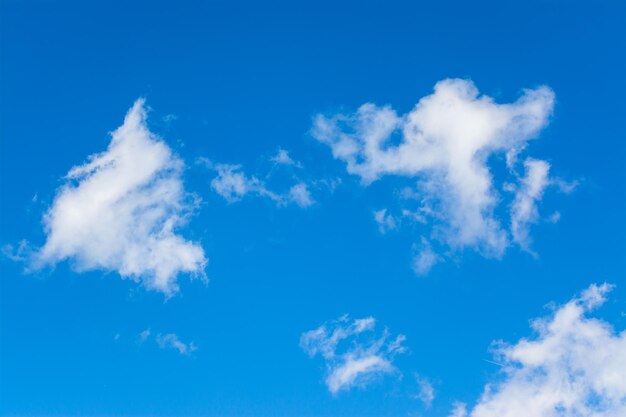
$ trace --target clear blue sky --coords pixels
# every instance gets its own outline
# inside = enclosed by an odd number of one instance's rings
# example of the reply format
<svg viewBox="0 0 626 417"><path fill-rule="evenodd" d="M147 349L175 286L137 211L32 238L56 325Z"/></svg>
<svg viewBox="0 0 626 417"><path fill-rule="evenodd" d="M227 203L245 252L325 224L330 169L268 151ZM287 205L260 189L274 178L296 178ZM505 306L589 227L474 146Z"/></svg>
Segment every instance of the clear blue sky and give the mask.
<svg viewBox="0 0 626 417"><path fill-rule="evenodd" d="M528 320L549 314L548 303L564 304L593 283L609 282L616 285L597 315L620 331L626 327L626 123L626 5L619 1L262 2L87 2L3 0L0 8L0 241L4 254L0 264L0 414L8 416L448 416L457 400L473 408L488 382L503 379L489 349L495 339L513 343L532 335ZM491 256L472 241L455 246L448 229L450 200L434 224L408 220L402 209L415 209L420 197L401 197L429 174L383 172L370 185L331 152L332 147L314 132L316 115L354 114L363 103L390 106L403 116L444 79L463 79L497 103L514 103L526 90L548 86L555 100L518 160L517 171L522 176L526 157L549 162L551 183L537 204L538 216L530 226L531 250L510 240L501 256ZM184 164L175 175L197 202L175 233L204 251L207 281L175 273L178 291L158 289L141 273L124 280L118 262L80 269L74 250L39 267L35 260L52 233L44 227L44 214L53 209L71 168L86 163L90 155L106 151L113 133L138 98L144 98L148 125ZM327 322L327 330L345 313L352 319L375 317L377 334L405 335L404 348L383 357L392 368L333 393L326 378L338 363L307 354L301 336ZM491 213L507 234L512 199L502 151L485 159L498 201ZM229 199L219 192L219 166L239 165L247 188ZM439 261L420 275L412 267L426 241ZM427 381L437 393L432 401L419 400L420 381ZM295 184L307 186L310 202L288 193ZM378 226L373 212L383 209L391 222ZM287 150L293 164L275 160L279 149ZM404 140L396 130L389 146ZM99 245L97 230L87 241ZM362 342L345 340L348 350Z"/></svg>

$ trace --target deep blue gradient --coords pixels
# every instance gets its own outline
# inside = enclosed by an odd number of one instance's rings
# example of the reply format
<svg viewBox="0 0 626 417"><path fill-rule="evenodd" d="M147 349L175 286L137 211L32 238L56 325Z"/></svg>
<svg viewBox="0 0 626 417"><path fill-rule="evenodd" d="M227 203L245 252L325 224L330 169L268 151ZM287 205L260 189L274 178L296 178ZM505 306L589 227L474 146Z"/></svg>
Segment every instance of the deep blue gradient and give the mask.
<svg viewBox="0 0 626 417"><path fill-rule="evenodd" d="M73 273L67 263L33 274L23 274L24 265L3 258L0 264L0 415L46 415L221 416L446 416L454 399L472 403L498 367L488 363L490 343L497 338L513 342L529 334L528 320L544 314L549 301L564 302L593 282L607 281L619 285L599 314L622 330L626 325L626 167L626 24L625 2L540 1L326 2L249 3L245 2L29 2L4 0L0 7L0 246L27 239L37 247L46 241L40 220L67 171L93 153L103 151L135 99L145 96L150 107L149 124L186 162L185 187L203 198L203 204L182 234L201 242L209 258L208 285L181 277L181 293L168 300L110 272ZM558 97L552 122L528 148L531 155L551 161L555 175L581 183L571 195L547 193L541 213L562 212L559 224L544 222L532 230L538 260L514 247L500 260L486 259L468 250L420 279L410 270L411 246L419 232L409 227L381 237L372 218L372 211L391 204L398 181L386 178L365 189L308 133L314 113L355 109L367 100L406 112L439 81L448 77L470 78L482 92L506 103L518 98L521 89L549 85ZM364 390L357 389L332 397L323 383L323 363L308 358L298 347L299 334L346 312L355 317L374 316L394 333L406 334L410 354L398 357L397 366L409 375L414 371L435 380L438 396L429 411L408 396L412 381L388 378ZM304 164L303 178L345 178L337 191L316 193L317 204L309 209L278 208L269 201L251 198L231 205L209 190L212 173L195 162L198 157L243 165L250 173L269 169L267 159L281 146ZM200 348L188 357L138 340L138 333L147 328L194 341ZM177 115L176 121L164 122L167 114Z"/></svg>

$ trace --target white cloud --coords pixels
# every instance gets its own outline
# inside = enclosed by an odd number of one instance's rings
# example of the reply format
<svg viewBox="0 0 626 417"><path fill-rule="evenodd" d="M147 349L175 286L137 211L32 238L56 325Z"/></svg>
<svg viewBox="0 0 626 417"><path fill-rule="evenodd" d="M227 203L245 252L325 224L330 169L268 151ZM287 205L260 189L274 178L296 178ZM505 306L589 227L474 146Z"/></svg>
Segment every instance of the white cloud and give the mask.
<svg viewBox="0 0 626 417"><path fill-rule="evenodd" d="M310 206L314 204L314 201L309 190L307 184L300 182L289 189L286 200L290 201L295 203L301 207L305 208Z"/></svg>
<svg viewBox="0 0 626 417"><path fill-rule="evenodd" d="M177 335L173 333L163 334L160 333L156 335L155 340L159 347L163 349L172 349L177 350L180 354L184 355L188 355L193 352L197 350L197 346L193 342L185 343L180 340Z"/></svg>
<svg viewBox="0 0 626 417"><path fill-rule="evenodd" d="M174 114L168 114L162 117L163 122L167 124L168 125L177 120L178 118L178 116Z"/></svg>
<svg viewBox="0 0 626 417"><path fill-rule="evenodd" d="M279 196L267 190L262 182L257 178L253 176L249 177L242 171L240 165L218 164L216 166L217 176L211 182L211 186L214 191L230 202L235 202L241 200L245 195L253 193L268 197L274 200L279 200Z"/></svg>
<svg viewBox="0 0 626 417"><path fill-rule="evenodd" d="M139 333L139 340L140 342L144 342L149 338L151 334L151 330L150 329L146 329Z"/></svg>
<svg viewBox="0 0 626 417"><path fill-rule="evenodd" d="M430 243L426 239L422 237L421 242L421 246L416 254L413 258L413 268L416 274L420 275L424 275L428 274L434 265L441 261L441 257L434 252Z"/></svg>
<svg viewBox="0 0 626 417"><path fill-rule="evenodd" d="M373 211L374 218L378 226L379 231L381 234L385 234L388 232L396 229L398 225L394 217L390 214L388 214L387 209L384 208L380 210Z"/></svg>
<svg viewBox="0 0 626 417"><path fill-rule="evenodd" d="M170 295L178 291L177 276L181 273L203 276L207 261L201 246L176 234L177 228L184 224L193 206L189 195L184 190L181 178L184 164L159 137L148 130L143 100L137 100L126 116L123 125L112 133L112 139L106 152L90 156L87 163L72 168L66 176L67 183L59 189L51 206L43 219L47 240L45 244L34 257L33 267L52 265L69 258L77 271L98 270L115 271L122 277L140 281L147 287Z"/></svg>
<svg viewBox="0 0 626 417"><path fill-rule="evenodd" d="M556 185L562 193L569 194L573 192L579 185L579 181L576 180L572 181L566 181L560 178L556 178L552 180L555 186Z"/></svg>
<svg viewBox="0 0 626 417"><path fill-rule="evenodd" d="M419 210L414 211L406 209L402 209L402 216L421 224L427 224L427 220L426 215Z"/></svg>
<svg viewBox="0 0 626 417"><path fill-rule="evenodd" d="M550 165L545 161L528 158L524 162L526 174L520 181L520 185L516 193L511 209L511 233L514 240L524 249L529 250L530 239L529 236L529 225L537 222L539 218L537 203L541 199L545 189L549 184L549 173Z"/></svg>
<svg viewBox="0 0 626 417"><path fill-rule="evenodd" d="M455 402L453 405L453 409L449 417L466 417L467 415L467 408L466 404L459 402ZM530 417L532 416L527 416Z"/></svg>
<svg viewBox="0 0 626 417"><path fill-rule="evenodd" d="M162 349L173 349L184 355L188 355L197 350L198 349L194 342L186 343L182 342L175 333L166 333L168 334L157 333L154 338L155 343ZM139 343L142 344L152 337L152 330L148 328L139 333Z"/></svg>
<svg viewBox="0 0 626 417"><path fill-rule="evenodd" d="M399 335L389 342L389 332L385 329L381 336L371 335L375 327L375 319L371 317L351 321L347 315L326 323L316 329L303 333L300 340L300 345L303 350L312 357L319 354L325 359L327 369L326 384L330 392L334 394L358 386L363 387L374 380L387 374L397 373L392 361L396 355L406 350L402 345L405 339L404 335Z"/></svg>
<svg viewBox="0 0 626 417"><path fill-rule="evenodd" d="M217 175L211 182L211 188L229 202L233 203L239 201L247 195L255 195L268 198L275 202L278 206L285 206L291 204L295 204L303 208L313 205L315 202L306 183L299 182L290 187L286 192L280 193L269 190L263 181L254 176L249 176L244 173L240 165L218 164L214 166L205 160L204 163L208 166L215 169Z"/></svg>
<svg viewBox="0 0 626 417"><path fill-rule="evenodd" d="M298 168L302 167L301 163L292 159L287 150L279 148L276 155L270 159L275 163L281 165L293 166Z"/></svg>
<svg viewBox="0 0 626 417"><path fill-rule="evenodd" d="M555 211L548 217L548 221L551 223L557 223L559 222L561 218L561 214L559 211Z"/></svg>
<svg viewBox="0 0 626 417"><path fill-rule="evenodd" d="M372 103L363 104L354 115L337 114L329 117L319 115L315 117L312 132L315 138L330 146L334 157L345 162L348 172L359 176L365 185L387 175L396 175L417 179L417 195L430 213L429 219L433 222L432 238L454 250L469 248L477 250L486 256L500 257L510 244L510 236L494 213L501 200L494 186L494 174L487 163L493 155L505 155L510 171L514 169L517 154L545 127L553 108L554 94L547 86L524 91L522 97L512 104L499 104L487 96L481 96L472 82L458 79L447 79L436 84L434 93L421 99L413 110L400 117L390 106L378 107Z"/></svg>
<svg viewBox="0 0 626 417"><path fill-rule="evenodd" d="M497 359L503 366L501 378L486 386L482 396L471 412L452 414L456 417L468 416L475 417L626 417L626 331L618 333L605 321L589 317L590 312L604 303L611 286L604 284L591 286L580 295L554 311L552 315L532 321L532 327L536 333L535 337L521 340L512 345L500 343L496 351Z"/></svg>
<svg viewBox="0 0 626 417"><path fill-rule="evenodd" d="M29 260L33 255L33 249L30 244L27 240L22 239L15 248L12 244L4 244L0 250L3 256L4 256L10 260L16 262L25 262Z"/></svg>
<svg viewBox="0 0 626 417"><path fill-rule="evenodd" d="M418 385L418 393L414 395L415 398L423 402L426 407L431 407L432 403L435 398L435 391L433 386L431 382L426 378L419 375L415 374L415 379Z"/></svg>

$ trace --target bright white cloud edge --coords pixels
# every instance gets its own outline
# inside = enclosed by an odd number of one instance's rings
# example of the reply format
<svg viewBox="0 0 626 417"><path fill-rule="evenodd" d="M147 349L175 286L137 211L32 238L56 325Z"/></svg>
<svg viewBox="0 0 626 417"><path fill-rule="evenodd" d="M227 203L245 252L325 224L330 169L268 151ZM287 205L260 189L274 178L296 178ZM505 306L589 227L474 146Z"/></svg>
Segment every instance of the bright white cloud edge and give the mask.
<svg viewBox="0 0 626 417"><path fill-rule="evenodd" d="M148 288L171 295L178 291L177 276L182 273L203 277L207 260L200 244L185 239L175 232L185 223L194 206L194 201L184 189L182 179L183 161L176 157L166 143L147 128L144 99L139 99L128 112L122 125L112 133L112 139L106 152L90 156L87 163L72 168L66 176L66 183L58 190L53 202L43 219L47 239L44 245L34 256L33 267L38 268L68 259L72 261L73 268L78 271L101 270L117 272L121 277L140 281Z"/></svg>
<svg viewBox="0 0 626 417"><path fill-rule="evenodd" d="M303 333L300 340L300 345L303 350L312 357L318 355L324 358L327 371L325 382L329 391L334 394L356 387L364 387L376 380L386 375L399 374L393 362L396 355L405 352L406 348L402 345L405 339L405 335L399 335L391 339L387 328L379 335L375 334L375 319L371 317L361 319L351 320L347 315L325 323L316 329Z"/></svg>
<svg viewBox="0 0 626 417"><path fill-rule="evenodd" d="M609 323L589 316L590 312L604 303L611 285L592 285L580 295L556 309L552 315L532 321L532 328L537 333L535 337L522 339L513 345L498 343L495 354L497 361L503 365L501 377L486 386L483 394L475 406L468 412L465 405L459 403L451 415L457 417L626 417L626 330L618 334Z"/></svg>
<svg viewBox="0 0 626 417"><path fill-rule="evenodd" d="M527 249L530 242L527 229L537 220L537 205L548 182L547 178L540 178L541 168L550 166L546 163L535 159L526 161L527 176L513 205L511 214L512 230L508 230L495 213L502 200L495 183L494 175L487 164L492 155L505 154L508 170L515 172L517 157L531 139L535 138L548 123L554 104L554 94L548 86L525 90L518 100L510 104L498 104L490 97L480 94L471 81L459 79L447 79L437 83L432 94L421 99L411 112L400 116L389 106L379 107L370 103L363 104L354 114L316 115L311 133L316 139L330 147L335 158L345 162L347 171L360 177L365 186L389 174L414 178L417 182L415 195L421 200L419 222L430 221L431 232L428 238L438 242L453 250L474 249L488 257L501 257L512 241ZM435 259L430 255L430 262L415 261L425 266L415 269L427 272Z"/></svg>

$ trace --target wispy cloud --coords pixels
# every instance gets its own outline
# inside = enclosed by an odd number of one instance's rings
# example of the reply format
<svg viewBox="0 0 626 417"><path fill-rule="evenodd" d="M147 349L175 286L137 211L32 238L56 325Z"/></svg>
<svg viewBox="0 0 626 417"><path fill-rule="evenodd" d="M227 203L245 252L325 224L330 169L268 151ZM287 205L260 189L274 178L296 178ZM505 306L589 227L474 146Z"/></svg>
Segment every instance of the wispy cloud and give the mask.
<svg viewBox="0 0 626 417"><path fill-rule="evenodd" d="M463 403L459 402L455 402L453 405L453 409L449 415L449 417L466 417L467 415L467 405Z"/></svg>
<svg viewBox="0 0 626 417"><path fill-rule="evenodd" d="M205 164L216 171L217 175L211 180L211 188L218 194L229 202L233 203L239 201L248 195L255 195L261 197L268 198L280 206L284 206L294 204L303 208L309 207L315 203L308 186L305 182L298 182L290 187L286 192L277 192L270 190L264 182L255 176L246 174L240 165L220 164L207 163L205 159Z"/></svg>
<svg viewBox="0 0 626 417"><path fill-rule="evenodd" d="M292 158L287 150L279 148L276 154L271 159L271 161L277 164L282 165L293 166L298 168L302 168L302 164L300 162L293 159Z"/></svg>
<svg viewBox="0 0 626 417"><path fill-rule="evenodd" d="M618 333L606 322L588 316L590 312L604 303L611 286L603 284L591 286L580 295L558 308L551 315L532 321L532 327L536 334L533 338L525 338L512 345L498 342L495 348L496 360L503 365L501 376L487 385L477 404L468 413L461 405L452 416L457 417L518 417L539 416L562 417L620 417L626 414L626 331Z"/></svg>
<svg viewBox="0 0 626 417"><path fill-rule="evenodd" d="M417 374L413 374L418 387L418 392L413 397L419 400L427 407L430 407L435 398L435 390L431 382L426 378Z"/></svg>
<svg viewBox="0 0 626 417"><path fill-rule="evenodd" d="M377 223L380 234L385 234L390 231L395 230L398 226L396 219L392 215L388 213L387 209L383 208L384 209L377 210L373 212L375 222Z"/></svg>
<svg viewBox="0 0 626 417"><path fill-rule="evenodd" d="M18 243L17 247L11 244L7 244L3 245L0 251L4 257L12 261L17 262L28 262L32 258L34 251L30 244L27 240L23 239Z"/></svg>
<svg viewBox="0 0 626 417"><path fill-rule="evenodd" d="M519 100L509 104L499 104L487 96L481 96L472 82L458 79L447 79L436 84L434 93L421 99L412 111L400 116L389 106L379 107L370 103L363 104L354 114L316 115L311 133L316 139L330 147L335 158L345 162L347 171L360 177L363 184L367 185L385 176L392 175L412 178L418 185L411 193L420 203L418 212L405 209L402 213L418 215L414 219L422 223L428 221L431 227L428 239L444 246L446 251L470 248L488 257L501 257L512 241L524 245L528 243L528 225L536 221L536 206L547 183L547 162L529 159L525 163L528 172L519 188L520 193L513 207L514 230L507 230L496 214L496 208L503 202L494 185L495 173L489 168L493 155L505 155L507 170L516 177L517 157L532 138L536 137L547 124L553 108L555 94L547 86L525 91Z"/></svg>
<svg viewBox="0 0 626 417"><path fill-rule="evenodd" d="M153 338L153 332L149 328L142 331L138 334L138 342L142 344L151 339L162 349L172 349L183 355L188 355L197 350L198 348L194 342L184 343L186 342L181 341L178 335L174 333L157 333Z"/></svg>
<svg viewBox="0 0 626 417"><path fill-rule="evenodd" d="M378 378L388 374L393 374L397 372L393 362L396 355L405 352L406 348L402 344L406 338L401 334L391 340L387 328L379 335L374 334L375 326L375 319L371 317L351 321L347 315L335 320L330 321L313 330L303 333L300 340L300 345L303 350L312 357L320 354L326 362L327 374L325 381L330 392L334 394L358 386L363 387Z"/></svg>
<svg viewBox="0 0 626 417"><path fill-rule="evenodd" d="M549 173L550 165L544 161L528 158L524 163L526 174L521 180L511 208L511 231L513 240L526 250L530 250L529 225L537 222L539 218L537 203L541 200L543 193L549 182Z"/></svg>
<svg viewBox="0 0 626 417"><path fill-rule="evenodd" d="M170 113L171 114L166 114L166 115L162 117L162 121L166 124L168 125L177 120L178 118L178 116Z"/></svg>
<svg viewBox="0 0 626 417"><path fill-rule="evenodd" d="M194 206L194 199L184 189L181 177L184 166L184 162L175 156L165 142L147 129L144 100L137 100L126 116L123 125L113 132L109 147L105 152L90 156L88 162L71 169L66 177L66 182L58 191L43 220L47 237L45 244L33 257L33 267L37 268L70 259L76 271L98 270L115 271L122 277L140 281L147 287L171 295L178 290L177 277L181 272L203 277L207 261L201 246L184 238L176 232L186 221Z"/></svg>
<svg viewBox="0 0 626 417"><path fill-rule="evenodd" d="M151 330L149 329L145 329L139 333L139 340L140 342L144 342L149 338L151 334Z"/></svg>
<svg viewBox="0 0 626 417"><path fill-rule="evenodd" d="M240 200L245 196L249 194L256 194L262 196L268 197L273 200L279 200L278 195L266 189L265 185L257 178L253 176L249 176L244 173L240 165L218 164L214 167L218 175L211 181L211 188L217 193L223 197L228 201L232 203Z"/></svg>
<svg viewBox="0 0 626 417"><path fill-rule="evenodd" d="M442 258L433 250L431 245L429 241L422 236L420 245L415 245L416 250L413 259L413 269L417 275L425 275L429 273L433 266L440 262Z"/></svg>
<svg viewBox="0 0 626 417"><path fill-rule="evenodd" d="M291 186L286 196L282 198L287 201L293 202L299 206L304 208L313 205L315 202L312 197L311 193L306 183L301 182Z"/></svg>
<svg viewBox="0 0 626 417"><path fill-rule="evenodd" d="M197 350L197 346L193 342L187 343L182 342L177 335L173 333L163 334L158 333L155 338L155 339L160 348L165 349L174 349L179 353L183 355L188 355L193 352Z"/></svg>

